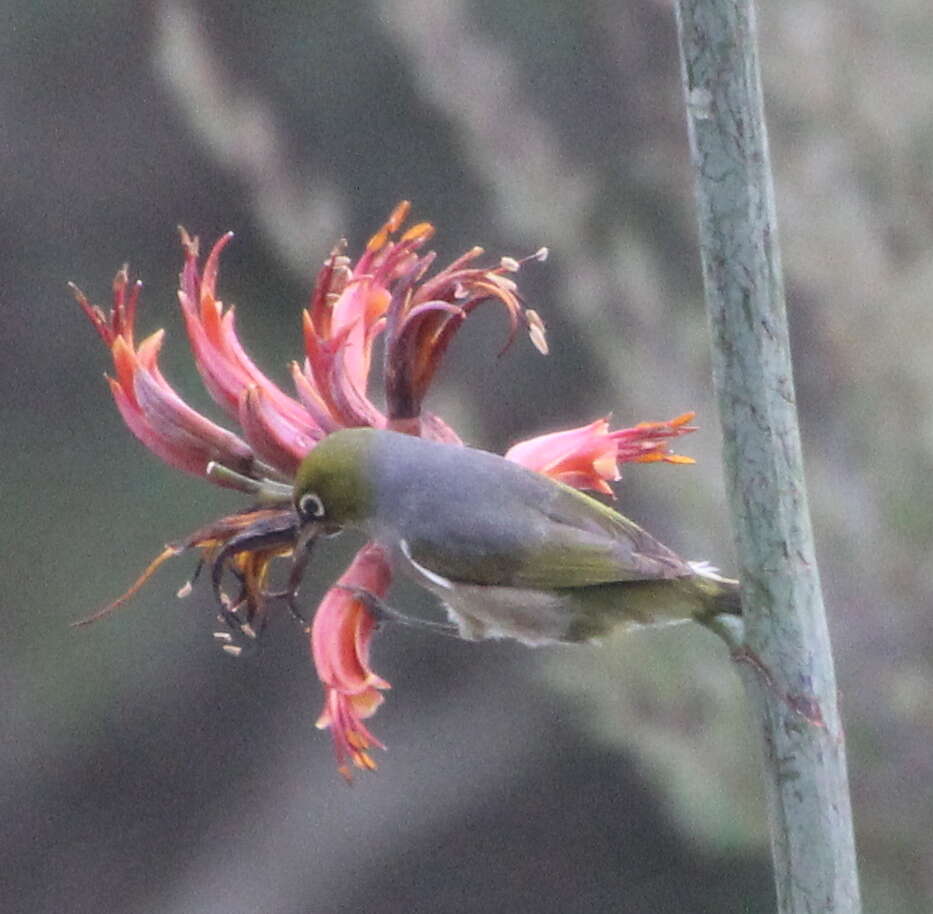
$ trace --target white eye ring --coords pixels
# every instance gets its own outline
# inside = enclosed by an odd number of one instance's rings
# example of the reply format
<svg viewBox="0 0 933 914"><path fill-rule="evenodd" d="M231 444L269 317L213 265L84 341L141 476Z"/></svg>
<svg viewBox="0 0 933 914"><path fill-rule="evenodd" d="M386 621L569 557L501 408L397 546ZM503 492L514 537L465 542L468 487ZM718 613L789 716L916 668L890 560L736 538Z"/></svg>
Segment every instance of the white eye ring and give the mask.
<svg viewBox="0 0 933 914"><path fill-rule="evenodd" d="M323 502L317 494L309 492L301 496L298 505L298 511L302 518L311 519L321 519L326 513Z"/></svg>

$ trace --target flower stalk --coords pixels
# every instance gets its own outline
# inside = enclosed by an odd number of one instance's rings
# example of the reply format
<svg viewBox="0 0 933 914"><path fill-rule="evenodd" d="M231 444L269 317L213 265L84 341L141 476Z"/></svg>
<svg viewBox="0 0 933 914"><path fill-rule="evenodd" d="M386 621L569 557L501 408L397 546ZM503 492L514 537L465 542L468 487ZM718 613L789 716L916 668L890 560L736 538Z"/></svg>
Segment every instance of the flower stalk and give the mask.
<svg viewBox="0 0 933 914"><path fill-rule="evenodd" d="M843 732L839 714L834 669L808 510L790 356L774 197L763 108L754 0L677 0L676 9L691 153L695 170L702 264L713 351L713 366L723 428L726 483L730 499L743 593L744 638L737 655L753 661L740 667L761 729L778 907L781 914L818 911L859 914L860 902Z"/></svg>

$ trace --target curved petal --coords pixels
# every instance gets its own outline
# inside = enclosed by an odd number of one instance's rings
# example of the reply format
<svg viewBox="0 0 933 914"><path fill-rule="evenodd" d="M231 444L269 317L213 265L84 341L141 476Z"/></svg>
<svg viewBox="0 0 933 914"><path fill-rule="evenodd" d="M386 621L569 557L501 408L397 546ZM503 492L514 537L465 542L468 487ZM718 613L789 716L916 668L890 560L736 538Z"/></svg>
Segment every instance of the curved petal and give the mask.
<svg viewBox="0 0 933 914"><path fill-rule="evenodd" d="M294 425L309 434L319 431L312 418L300 403L286 394L259 369L245 351L236 334L234 323L234 309L230 308L221 321L221 335L225 350L249 379L251 384L260 387L278 411Z"/></svg>
<svg viewBox="0 0 933 914"><path fill-rule="evenodd" d="M423 276L431 262L432 255L406 261L407 271L400 275L392 288L392 303L387 313L385 384L389 423L394 424L418 418L429 386L449 345L469 314L482 303L495 300L505 307L509 321L509 334L502 352L511 344L521 322L525 323L535 347L546 353L545 327L536 312L526 310L519 299L514 281L504 274L520 269L521 262L503 257L498 266L486 268L468 266L484 252L482 248L474 247L437 274L422 281ZM532 258L540 260L544 253L538 252Z"/></svg>
<svg viewBox="0 0 933 914"><path fill-rule="evenodd" d="M114 400L124 422L137 439L162 460L175 468L194 475L205 476L205 465L200 455L171 445L147 420L134 401L126 393L118 381L107 378Z"/></svg>
<svg viewBox="0 0 933 914"><path fill-rule="evenodd" d="M371 276L363 276L348 283L345 289L333 304L331 322L331 334L336 335L346 330L341 351L345 373L349 380L358 391L365 391L368 381L373 343L376 334L371 331L386 312L391 299L388 291L380 285L375 284Z"/></svg>
<svg viewBox="0 0 933 914"><path fill-rule="evenodd" d="M112 296L113 304L108 316L100 307L91 304L82 290L73 283L68 284L80 306L106 345L110 348L117 337L122 336L132 347L136 310L142 286L141 281L137 280L131 284L129 279L128 266L124 265L116 274L112 283Z"/></svg>
<svg viewBox="0 0 933 914"><path fill-rule="evenodd" d="M175 467L204 478L209 461L217 461L239 472L249 474L254 458L252 450L241 438L212 422L188 406L164 379L158 369L157 356L162 337L160 330L145 340L136 353L121 335L114 340L112 352L117 378L110 380L111 391L122 417L135 436L159 457Z"/></svg>
<svg viewBox="0 0 933 914"><path fill-rule="evenodd" d="M344 327L328 339L321 337L306 310L303 316L303 328L310 376L306 377L307 389L315 394L325 406L339 427L357 427L361 426L384 427L384 420L379 411L364 394L356 387L348 376L342 355L344 347L353 330L352 326Z"/></svg>
<svg viewBox="0 0 933 914"><path fill-rule="evenodd" d="M607 483L620 479L618 463L663 461L674 463L693 463L691 458L668 453L668 439L693 431L694 427L687 425L695 414L686 413L668 422L641 423L633 427L610 432L607 418L599 419L585 426L544 435L516 444L506 453L505 458L577 488L588 489L611 495L612 490Z"/></svg>
<svg viewBox="0 0 933 914"><path fill-rule="evenodd" d="M369 665L369 647L376 623L363 602L351 592L356 589L366 591L378 597L384 596L391 582L391 572L384 547L372 543L362 548L336 586L329 590L317 611L311 628L311 648L317 671L326 691L324 707L318 722L318 727L330 729L340 772L349 779L351 772L350 763L357 768L373 770L376 766L368 750L374 746L383 746L361 722L376 711L383 699L378 690L389 689L389 684L373 672Z"/></svg>
<svg viewBox="0 0 933 914"><path fill-rule="evenodd" d="M198 369L211 396L231 418L238 419L240 401L248 387L255 385L261 387L277 409L295 426L310 437L320 430L300 403L287 395L262 372L249 357L236 335L234 309L223 310L223 305L215 296L220 254L233 235L228 232L214 244L205 263L202 277L198 276L197 268L198 242L183 232L182 238L186 253L185 265L181 275L178 296L183 312L189 339Z"/></svg>
<svg viewBox="0 0 933 914"><path fill-rule="evenodd" d="M308 363L303 371L296 361L290 364L290 370L299 400L325 434L328 434L342 427L330 410L316 387L308 379L308 375L312 372Z"/></svg>
<svg viewBox="0 0 933 914"><path fill-rule="evenodd" d="M293 477L301 461L323 434L313 438L297 428L276 409L263 389L257 386L250 386L241 398L239 417L240 424L250 444L260 457L289 477Z"/></svg>

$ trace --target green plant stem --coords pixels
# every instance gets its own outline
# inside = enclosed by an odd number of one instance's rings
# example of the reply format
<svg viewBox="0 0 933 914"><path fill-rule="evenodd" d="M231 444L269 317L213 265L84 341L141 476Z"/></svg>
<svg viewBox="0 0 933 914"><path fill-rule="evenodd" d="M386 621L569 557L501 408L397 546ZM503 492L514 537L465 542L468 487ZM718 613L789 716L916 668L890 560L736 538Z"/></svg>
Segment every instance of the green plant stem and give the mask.
<svg viewBox="0 0 933 914"><path fill-rule="evenodd" d="M745 614L745 642L736 655L750 661L740 666L761 730L779 914L857 914L860 904L843 734L837 706L835 675L817 568L805 488L789 348L774 199L760 81L754 4L749 0L675 0L692 161L695 168L703 272L713 351L713 367L724 434L724 462L738 556Z"/></svg>

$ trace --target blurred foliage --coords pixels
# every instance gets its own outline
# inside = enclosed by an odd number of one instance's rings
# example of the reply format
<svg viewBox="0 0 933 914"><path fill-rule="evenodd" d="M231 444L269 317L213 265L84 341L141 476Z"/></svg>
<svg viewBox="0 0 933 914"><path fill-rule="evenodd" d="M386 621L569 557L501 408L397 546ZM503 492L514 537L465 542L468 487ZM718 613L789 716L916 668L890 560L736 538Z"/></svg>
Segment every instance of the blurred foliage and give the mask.
<svg viewBox="0 0 933 914"><path fill-rule="evenodd" d="M7 0L0 30L0 168L5 176L0 209L0 437L8 477L1 488L5 637L1 643L3 856L12 860L0 908L30 911L163 911L769 911L771 906L752 731L725 653L706 633L679 628L641 634L595 649L531 652L514 645L459 645L391 631L378 643L376 665L396 687L373 727L393 747L379 773L348 793L336 780L326 741L313 730L318 698L304 647L283 623L255 662L235 664L211 646L209 601L201 591L179 606L173 594L190 569L171 565L122 615L77 634L67 624L118 593L161 544L235 504L235 500L157 464L125 432L98 377L107 360L63 286L71 278L101 301L116 268L129 258L146 282L140 331L168 327L165 372L200 408L208 405L189 360L174 303L178 222L209 240L230 227L239 235L225 254L220 283L255 357L278 379L299 349L298 314L320 260L342 234L357 248L400 197L437 224L442 259L481 242L495 255L551 247L551 262L522 274L523 292L549 323L553 353L546 361L524 345L495 360L503 327L494 315L479 318L451 353L433 405L478 444L499 450L520 437L614 412L620 424L698 409L703 430L684 445L696 468L631 467L619 489L621 507L682 553L730 567L672 13L656 0L576 4L398 1L62 3ZM765 79L809 484L847 726L858 837L866 878L866 909L894 914L933 906L933 748L933 542L930 251L933 246L933 18L920 0L885 5L791 0L761 9ZM429 612L416 592L400 590L398 600Z"/></svg>

